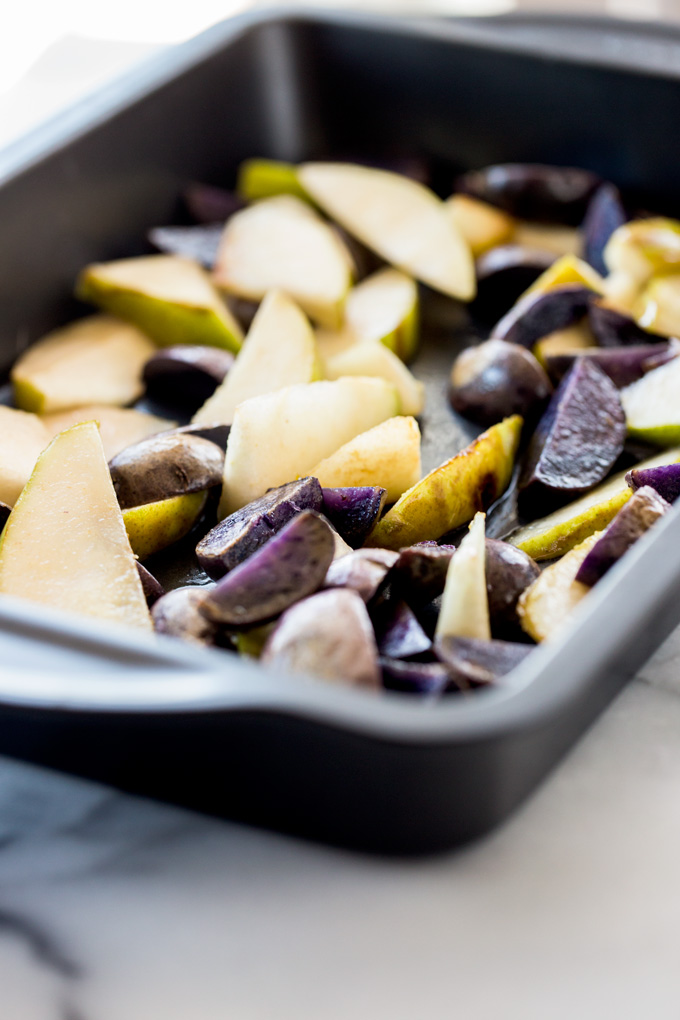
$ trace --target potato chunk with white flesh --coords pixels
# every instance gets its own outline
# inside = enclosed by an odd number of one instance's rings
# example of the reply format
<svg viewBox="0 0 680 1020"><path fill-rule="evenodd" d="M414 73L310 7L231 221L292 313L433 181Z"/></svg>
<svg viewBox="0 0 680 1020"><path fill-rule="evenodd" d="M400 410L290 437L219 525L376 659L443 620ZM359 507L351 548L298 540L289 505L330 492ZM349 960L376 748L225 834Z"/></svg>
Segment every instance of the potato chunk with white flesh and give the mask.
<svg viewBox="0 0 680 1020"><path fill-rule="evenodd" d="M265 493L269 489L310 473L312 467L360 433L399 413L400 401L395 388L384 380L354 377L333 381L323 381L286 387L276 392L251 398L239 404L235 412L225 460L224 481L219 516L224 517Z"/></svg>
<svg viewBox="0 0 680 1020"><path fill-rule="evenodd" d="M601 536L602 532L595 532L560 559L546 568L533 584L521 594L518 604L518 613L523 630L537 642L552 638L564 625L572 611L590 590L588 586L576 580L576 575L589 552Z"/></svg>
<svg viewBox="0 0 680 1020"><path fill-rule="evenodd" d="M448 636L486 640L491 638L485 568L485 514L480 512L475 515L468 532L451 558L448 568L442 602L435 633L436 639Z"/></svg>
<svg viewBox="0 0 680 1020"><path fill-rule="evenodd" d="M0 433L3 437L0 447L0 501L8 505L13 506L30 477L38 457L50 441L50 434L38 416L31 413L0 405Z"/></svg>
<svg viewBox="0 0 680 1020"><path fill-rule="evenodd" d="M282 289L314 320L329 329L337 328L342 324L344 304L351 285L351 257L336 232L302 201L289 195L282 195L259 202L237 213L229 219L221 241L214 273L216 285L235 296L258 301L271 289Z"/></svg>

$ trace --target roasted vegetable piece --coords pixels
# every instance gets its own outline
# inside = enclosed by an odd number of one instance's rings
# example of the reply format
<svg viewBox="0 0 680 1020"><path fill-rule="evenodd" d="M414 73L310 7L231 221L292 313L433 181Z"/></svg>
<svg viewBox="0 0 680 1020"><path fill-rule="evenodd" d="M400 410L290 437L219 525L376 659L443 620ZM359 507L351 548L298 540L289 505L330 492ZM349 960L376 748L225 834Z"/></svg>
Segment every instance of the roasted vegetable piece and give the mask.
<svg viewBox="0 0 680 1020"><path fill-rule="evenodd" d="M309 674L326 681L376 689L380 686L380 673L373 629L363 600L353 591L346 589L325 590L300 602L285 612L263 649L260 662L290 673Z"/></svg>
<svg viewBox="0 0 680 1020"><path fill-rule="evenodd" d="M363 544L379 517L385 501L386 490L378 486L363 486L359 487L323 488L323 506L319 508L347 543L353 548L358 548Z"/></svg>
<svg viewBox="0 0 680 1020"><path fill-rule="evenodd" d="M130 544L135 555L143 560L175 543L188 534L197 522L204 510L208 493L201 491L176 496L123 510L123 518Z"/></svg>
<svg viewBox="0 0 680 1020"><path fill-rule="evenodd" d="M291 194L304 201L308 201L308 196L297 180L296 165L282 161L257 158L244 160L239 166L236 190L238 195L249 203L280 194Z"/></svg>
<svg viewBox="0 0 680 1020"><path fill-rule="evenodd" d="M647 331L641 328L633 318L599 301L592 301L588 310L588 321L598 344L606 348L659 343L665 340L665 336Z"/></svg>
<svg viewBox="0 0 680 1020"><path fill-rule="evenodd" d="M218 579L237 566L264 545L278 531L304 509L319 511L323 508L323 498L320 485L315 478L306 477L271 490L260 498L248 504L226 518L210 531L197 545L196 554L200 565L213 579Z"/></svg>
<svg viewBox="0 0 680 1020"><path fill-rule="evenodd" d="M377 593L387 574L398 558L398 553L384 549L359 549L337 559L330 565L324 581L324 587L328 588L341 587L354 589L360 596L367 604Z"/></svg>
<svg viewBox="0 0 680 1020"><path fill-rule="evenodd" d="M650 372L621 391L621 402L627 418L628 434L632 437L664 446L680 442L680 403L678 396L680 389L680 359L676 358Z"/></svg>
<svg viewBox="0 0 680 1020"><path fill-rule="evenodd" d="M526 163L509 163L493 165L466 173L457 179L454 189L496 206L521 219L577 225L583 220L589 200L601 181L598 176L586 170L578 168Z"/></svg>
<svg viewBox="0 0 680 1020"><path fill-rule="evenodd" d="M455 194L444 203L457 228L468 243L474 257L509 240L515 228L514 218L485 202L465 194Z"/></svg>
<svg viewBox="0 0 680 1020"><path fill-rule="evenodd" d="M520 597L518 605L518 612L523 630L537 642L551 638L564 626L573 610L591 589L575 579L582 563L599 538L601 533L597 532L591 535L560 559L546 568L533 584L528 587Z"/></svg>
<svg viewBox="0 0 680 1020"><path fill-rule="evenodd" d="M448 668L439 662L406 662L402 660L385 657L381 657L380 664L382 670L383 684L386 689L401 693L423 696L438 696L450 690L458 690L450 675Z"/></svg>
<svg viewBox="0 0 680 1020"><path fill-rule="evenodd" d="M126 509L188 493L202 491L221 484L224 457L217 445L205 439L187 434L165 433L151 437L125 449L110 461L109 466L114 486L122 509Z"/></svg>
<svg viewBox="0 0 680 1020"><path fill-rule="evenodd" d="M231 427L224 424L214 424L198 425L190 424L170 430L173 435L182 435L184 434L205 439L217 445L224 455L226 449L227 443Z"/></svg>
<svg viewBox="0 0 680 1020"><path fill-rule="evenodd" d="M583 224L585 260L600 274L607 275L608 269L604 259L604 250L609 239L615 230L626 222L628 217L623 206L621 195L617 187L606 181L595 191L590 200Z"/></svg>
<svg viewBox="0 0 680 1020"><path fill-rule="evenodd" d="M345 307L345 326L357 340L379 342L405 362L410 361L416 353L419 336L419 292L415 281L404 273L391 267L378 270L358 284L349 292Z"/></svg>
<svg viewBox="0 0 680 1020"><path fill-rule="evenodd" d="M421 655L431 650L431 641L421 626L417 618L405 601L388 600L379 615L379 619L374 620L380 655L398 659Z"/></svg>
<svg viewBox="0 0 680 1020"><path fill-rule="evenodd" d="M531 440L520 480L520 510L530 518L590 488L603 480L622 451L626 433L626 422L618 392L610 379L592 361L580 360L562 381Z"/></svg>
<svg viewBox="0 0 680 1020"><path fill-rule="evenodd" d="M41 415L41 419L51 438L73 425L93 420L97 423L107 459L111 459L128 446L164 431L171 430L176 426L176 422L170 419L156 416L133 408L123 408L104 405L87 405L76 408Z"/></svg>
<svg viewBox="0 0 680 1020"><path fill-rule="evenodd" d="M540 570L537 563L527 554L509 543L487 538L485 542L485 559L488 608L492 633L500 637L513 637L519 625L519 619L517 613L517 605L520 595L539 576Z"/></svg>
<svg viewBox="0 0 680 1020"><path fill-rule="evenodd" d="M233 192L219 187L198 182L188 184L182 195L185 204L190 215L200 224L222 224L234 213L245 206L243 200Z"/></svg>
<svg viewBox="0 0 680 1020"><path fill-rule="evenodd" d="M552 391L550 382L545 372L531 353L519 345L496 339L491 339L478 346L465 349L456 359L451 372L449 398L454 409L463 416L483 426L491 425L512 414L520 414L527 420L537 416L545 405Z"/></svg>
<svg viewBox="0 0 680 1020"><path fill-rule="evenodd" d="M152 607L159 598L165 595L165 590L161 584L145 566L141 563L137 561L137 567L145 598L149 607Z"/></svg>
<svg viewBox="0 0 680 1020"><path fill-rule="evenodd" d="M201 612L213 622L235 626L245 626L265 621L276 616L296 602L315 592L321 585L333 559L335 548L333 536L328 524L321 515L308 510L300 512L261 548L220 580L208 594L201 606Z"/></svg>
<svg viewBox="0 0 680 1020"><path fill-rule="evenodd" d="M5 439L0 446L0 500L10 505L14 505L31 475L37 459L50 442L49 431L38 416L32 413L0 405L0 428Z"/></svg>
<svg viewBox="0 0 680 1020"><path fill-rule="evenodd" d="M434 646L436 654L447 667L452 681L462 688L481 686L498 683L523 662L532 649L531 645L516 642L445 636L437 639Z"/></svg>
<svg viewBox="0 0 680 1020"><path fill-rule="evenodd" d="M475 316L485 323L491 324L497 322L554 261L554 255L548 252L526 247L515 243L511 243L492 248L477 258L476 265L478 292L473 307Z"/></svg>
<svg viewBox="0 0 680 1020"><path fill-rule="evenodd" d="M234 362L234 355L229 351L217 348L197 345L177 345L157 351L145 364L143 375L147 393L153 399L191 409L200 406L224 379Z"/></svg>
<svg viewBox="0 0 680 1020"><path fill-rule="evenodd" d="M494 326L491 332L492 337L531 348L542 338L575 323L586 314L593 292L578 284L569 284L543 292L529 292Z"/></svg>
<svg viewBox="0 0 680 1020"><path fill-rule="evenodd" d="M217 629L213 623L200 613L199 609L205 598L205 588L188 586L175 589L166 594L155 603L152 609L152 617L155 630L160 633L204 645L211 645L215 643Z"/></svg>
<svg viewBox="0 0 680 1020"><path fill-rule="evenodd" d="M449 564L435 636L439 638L448 635L486 639L491 638L485 575L485 514L477 513Z"/></svg>
<svg viewBox="0 0 680 1020"><path fill-rule="evenodd" d="M625 478L631 489L635 491L643 487L652 487L665 500L669 503L673 503L680 495L680 464L675 463L654 467L645 468L643 467L635 468L626 474Z"/></svg>
<svg viewBox="0 0 680 1020"><path fill-rule="evenodd" d="M454 545L439 545L433 541L427 541L400 550L398 558L391 570L388 579L394 590L411 605L420 606L432 601L443 592L449 563L455 550Z"/></svg>
<svg viewBox="0 0 680 1020"><path fill-rule="evenodd" d="M634 543L662 516L670 509L670 504L651 487L646 486L637 490L625 504L591 549L581 565L575 580L592 587Z"/></svg>
<svg viewBox="0 0 680 1020"><path fill-rule="evenodd" d="M5 525L9 517L12 508L5 503L0 501L0 533Z"/></svg>
<svg viewBox="0 0 680 1020"><path fill-rule="evenodd" d="M640 378L645 373L650 356L660 356L669 348L668 344L603 348L587 348L576 352L564 354L546 354L545 361L548 373L553 380L559 382L573 366L577 359L586 358L594 363L620 388L626 386Z"/></svg>
<svg viewBox="0 0 680 1020"><path fill-rule="evenodd" d="M212 223L208 225L154 227L148 233L148 241L161 252L194 260L207 269L212 269L216 260L220 239L224 228L223 223Z"/></svg>

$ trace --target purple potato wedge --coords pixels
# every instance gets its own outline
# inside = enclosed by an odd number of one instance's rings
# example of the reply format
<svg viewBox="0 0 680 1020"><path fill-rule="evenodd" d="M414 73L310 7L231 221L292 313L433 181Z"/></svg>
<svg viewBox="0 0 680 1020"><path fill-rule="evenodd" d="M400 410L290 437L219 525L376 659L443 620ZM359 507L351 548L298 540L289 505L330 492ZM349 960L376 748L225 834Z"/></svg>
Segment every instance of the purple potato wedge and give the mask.
<svg viewBox="0 0 680 1020"><path fill-rule="evenodd" d="M238 627L260 623L278 616L296 602L314 593L321 585L334 556L335 544L332 532L325 518L313 511L304 510L290 521L260 549L222 578L206 596L200 607L200 612L213 623Z"/></svg>
<svg viewBox="0 0 680 1020"><path fill-rule="evenodd" d="M607 276L609 271L604 259L604 250L609 239L614 231L629 220L624 207L620 192L614 184L605 181L593 194L588 206L582 226L584 238L584 259L602 276Z"/></svg>
<svg viewBox="0 0 680 1020"><path fill-rule="evenodd" d="M534 647L525 643L444 636L435 642L434 649L438 657L449 669L452 681L462 688L496 684L519 666Z"/></svg>
<svg viewBox="0 0 680 1020"><path fill-rule="evenodd" d="M364 602L354 591L346 589L334 589L320 592L298 603L284 613L266 643L259 662L288 673L308 674L328 682L375 689L380 687L381 677L373 629Z"/></svg>
<svg viewBox="0 0 680 1020"><path fill-rule="evenodd" d="M158 433L158 435L180 435L184 434L194 436L205 439L217 445L224 455L226 451L227 443L231 428L230 425L216 423L212 425L205 425L191 424L177 427L162 433Z"/></svg>
<svg viewBox="0 0 680 1020"><path fill-rule="evenodd" d="M206 591L201 587L186 586L175 589L162 596L153 606L151 612L154 628L159 633L184 639L198 644L207 645L215 644L217 630L213 623L207 619L198 610L205 597Z"/></svg>
<svg viewBox="0 0 680 1020"><path fill-rule="evenodd" d="M350 588L357 592L365 603L370 602L377 594L390 569L396 562L399 556L397 552L379 548L356 550L337 559L330 565L324 583L324 588Z"/></svg>
<svg viewBox="0 0 680 1020"><path fill-rule="evenodd" d="M182 197L189 215L199 224L223 224L231 216L245 206L245 202L234 192L216 186L198 182L192 182L185 188Z"/></svg>
<svg viewBox="0 0 680 1020"><path fill-rule="evenodd" d="M577 361L558 387L530 442L519 482L519 498L520 512L529 519L544 514L584 492L603 480L623 450L626 433L626 421L618 391L607 375L592 361L582 359Z"/></svg>
<svg viewBox="0 0 680 1020"><path fill-rule="evenodd" d="M564 354L546 354L545 359L546 367L552 380L557 383L564 377L578 359L584 358L593 362L606 373L618 388L626 386L642 377L645 373L650 356L661 357L669 348L668 344L612 347L595 347Z"/></svg>
<svg viewBox="0 0 680 1020"><path fill-rule="evenodd" d="M158 350L145 364L143 374L147 395L152 399L194 410L207 400L226 376L235 361L233 353L219 348L194 345L177 345Z"/></svg>
<svg viewBox="0 0 680 1020"><path fill-rule="evenodd" d="M8 519L12 509L10 506L0 501L0 533L5 525Z"/></svg>
<svg viewBox="0 0 680 1020"><path fill-rule="evenodd" d="M443 592L449 564L455 549L454 545L439 545L434 541L421 543L401 549L397 559L389 574L388 580L393 590L411 606L417 608L431 602Z"/></svg>
<svg viewBox="0 0 680 1020"><path fill-rule="evenodd" d="M555 260L555 254L517 244L504 244L490 249L479 256L476 261L477 288L477 296L471 306L476 318L485 323L492 324L498 321L515 303L520 297Z"/></svg>
<svg viewBox="0 0 680 1020"><path fill-rule="evenodd" d="M395 659L403 659L421 655L430 651L432 642L421 626L417 618L406 602L387 600L379 615L380 619L374 621L380 655Z"/></svg>
<svg viewBox="0 0 680 1020"><path fill-rule="evenodd" d="M359 487L323 488L323 505L321 510L348 545L355 549L359 548L365 541L381 513L385 502L386 490L380 487L363 486Z"/></svg>
<svg viewBox="0 0 680 1020"><path fill-rule="evenodd" d="M454 362L450 377L449 400L454 410L466 418L484 427L492 425L514 414L519 414L527 421L536 420L547 403L552 392L552 386L544 370L530 351L516 344L493 338L477 346L468 347L460 353Z"/></svg>
<svg viewBox="0 0 680 1020"><path fill-rule="evenodd" d="M582 222L591 197L601 183L601 178L595 174L580 168L524 163L506 163L493 165L466 173L457 179L454 190L465 193L494 205L521 219L578 226Z"/></svg>
<svg viewBox="0 0 680 1020"><path fill-rule="evenodd" d="M521 630L517 610L517 604L521 594L539 576L540 570L539 566L528 554L506 542L486 538L485 543L485 562L488 605L492 634L499 637L512 637Z"/></svg>
<svg viewBox="0 0 680 1020"><path fill-rule="evenodd" d="M631 317L610 307L594 299L588 310L588 319L590 327L600 346L609 348L614 347L648 345L657 344L668 341L666 337L643 330Z"/></svg>
<svg viewBox="0 0 680 1020"><path fill-rule="evenodd" d="M675 337L670 337L662 352L658 354L652 353L656 348L651 346L648 348L649 356L644 364L644 372L653 371L654 369L662 366L680 355L680 340Z"/></svg>
<svg viewBox="0 0 680 1020"><path fill-rule="evenodd" d="M215 264L220 241L224 228L222 223L212 223L205 225L155 227L148 231L147 237L150 243L161 252L194 260L207 269L212 269Z"/></svg>
<svg viewBox="0 0 680 1020"><path fill-rule="evenodd" d="M635 468L628 472L626 479L627 483L634 492L644 487L651 487L665 500L670 504L674 503L680 496L680 462L652 468Z"/></svg>
<svg viewBox="0 0 680 1020"><path fill-rule="evenodd" d="M144 595L148 606L152 607L160 598L166 594L165 590L158 580L154 576L142 563L137 562L137 567Z"/></svg>
<svg viewBox="0 0 680 1020"><path fill-rule="evenodd" d="M550 334L574 324L587 314L590 302L596 292L579 284L569 284L542 292L530 293L521 298L491 330L491 337L531 348L537 341Z"/></svg>
<svg viewBox="0 0 680 1020"><path fill-rule="evenodd" d="M220 522L197 544L196 553L201 568L216 581L256 552L290 521L303 510L321 511L323 503L322 489L316 478L306 477L268 491L265 495L248 504Z"/></svg>
<svg viewBox="0 0 680 1020"><path fill-rule="evenodd" d="M382 670L383 685L386 690L406 694L433 698L445 693L456 692L460 690L452 680L450 673L446 666L440 662L408 662L383 656L379 659Z"/></svg>
<svg viewBox="0 0 680 1020"><path fill-rule="evenodd" d="M121 509L131 508L181 495L205 490L222 484L224 455L216 444L198 436L169 432L155 435L125 448L110 461L109 468Z"/></svg>
<svg viewBox="0 0 680 1020"><path fill-rule="evenodd" d="M597 582L652 525L670 509L671 505L652 486L644 486L635 491L590 550L580 566L575 580L591 587Z"/></svg>

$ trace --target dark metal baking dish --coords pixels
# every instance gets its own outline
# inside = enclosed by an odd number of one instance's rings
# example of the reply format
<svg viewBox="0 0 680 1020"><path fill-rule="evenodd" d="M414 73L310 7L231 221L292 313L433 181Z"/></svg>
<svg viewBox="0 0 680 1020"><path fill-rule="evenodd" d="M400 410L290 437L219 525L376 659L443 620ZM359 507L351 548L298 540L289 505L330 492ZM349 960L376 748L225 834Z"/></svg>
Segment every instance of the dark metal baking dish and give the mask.
<svg viewBox="0 0 680 1020"><path fill-rule="evenodd" d="M256 154L287 158L425 154L443 174L496 161L520 160L582 165L613 179L649 205L673 213L679 207L676 168L680 154L680 61L648 69L637 48L635 61L610 40L630 37L622 24L570 22L572 53L542 19L492 22L402 21L331 15L268 15L237 18L152 62L0 155L0 345L5 365L32 339L76 311L69 297L75 275L86 262L138 252L147 227L172 220L180 190L187 180L230 181L239 160ZM198 809L367 850L394 853L430 852L478 836L505 817L539 781L680 619L680 517L674 511L594 589L560 639L533 652L510 687L428 705L394 694L380 697L273 674L243 660L161 639L156 641L6 599L0 600L0 751ZM658 44L678 56L677 36L665 31Z"/></svg>

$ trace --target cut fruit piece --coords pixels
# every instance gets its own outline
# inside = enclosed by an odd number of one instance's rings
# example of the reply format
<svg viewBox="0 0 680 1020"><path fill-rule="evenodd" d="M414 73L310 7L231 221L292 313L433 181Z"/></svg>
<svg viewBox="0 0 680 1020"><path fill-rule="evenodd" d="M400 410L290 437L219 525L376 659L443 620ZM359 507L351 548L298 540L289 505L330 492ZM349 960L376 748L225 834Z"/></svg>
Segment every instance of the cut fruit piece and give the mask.
<svg viewBox="0 0 680 1020"><path fill-rule="evenodd" d="M257 158L252 158L241 163L238 170L236 193L248 203L283 194L292 195L302 200L308 201L308 195L298 181L296 165L282 161Z"/></svg>
<svg viewBox="0 0 680 1020"><path fill-rule="evenodd" d="M626 482L626 472L621 471L579 499L516 531L509 539L512 544L525 551L536 560L552 559L563 555L594 532L604 529L631 495L631 491ZM637 465L639 470L680 462L680 448L676 447Z"/></svg>
<svg viewBox="0 0 680 1020"><path fill-rule="evenodd" d="M89 405L69 410L47 414L41 417L50 439L73 425L88 421L95 421L98 425L106 457L110 460L125 448L160 432L175 428L177 422L130 408L121 408L102 405Z"/></svg>
<svg viewBox="0 0 680 1020"><path fill-rule="evenodd" d="M680 267L680 221L662 217L652 217L629 222L619 227L612 233L604 250L603 259L611 274L624 275L641 286L656 273L676 272Z"/></svg>
<svg viewBox="0 0 680 1020"><path fill-rule="evenodd" d="M219 515L224 517L262 495L269 489L310 473L313 467L355 436L400 412L400 402L395 388L383 380L352 377L331 382L324 381L292 386L242 402L236 409L225 460L224 483Z"/></svg>
<svg viewBox="0 0 680 1020"><path fill-rule="evenodd" d="M436 640L448 636L489 640L491 636L485 572L485 513L476 513L467 533L452 557L448 568L440 611L435 632Z"/></svg>
<svg viewBox="0 0 680 1020"><path fill-rule="evenodd" d="M193 492L146 504L123 511L123 519L132 549L136 556L143 560L180 540L190 531L203 511L207 497L207 492Z"/></svg>
<svg viewBox="0 0 680 1020"><path fill-rule="evenodd" d="M37 415L0 405L0 429L5 439L0 447L0 501L13 506L30 477L39 456L50 441L51 435Z"/></svg>
<svg viewBox="0 0 680 1020"><path fill-rule="evenodd" d="M664 446L678 444L680 439L680 359L676 358L650 372L621 391L621 400L626 416L629 436Z"/></svg>
<svg viewBox="0 0 680 1020"><path fill-rule="evenodd" d="M412 359L417 349L419 334L419 298L417 285L411 277L393 268L385 268L374 273L353 288L348 295L345 310L345 329L350 331L358 340L380 342L406 363Z"/></svg>
<svg viewBox="0 0 680 1020"><path fill-rule="evenodd" d="M416 379L398 357L390 350L380 344L358 343L338 354L324 360L326 378L333 380L350 376L376 377L384 379L395 386L400 397L402 414L418 416L423 410L425 399L425 389L423 383Z"/></svg>
<svg viewBox="0 0 680 1020"><path fill-rule="evenodd" d="M588 320L585 318L580 321L563 329L557 330L545 336L534 345L533 352L540 365L546 368L550 357L557 355L563 355L573 353L577 354L595 346L596 341L588 325Z"/></svg>
<svg viewBox="0 0 680 1020"><path fill-rule="evenodd" d="M636 301L634 308L638 324L646 331L668 337L680 335L680 272L667 276L661 276L653 278Z"/></svg>
<svg viewBox="0 0 680 1020"><path fill-rule="evenodd" d="M512 237L512 242L531 249L546 251L557 257L568 255L577 257L581 255L583 244L583 236L578 228L560 225L542 224L525 221L521 221L516 224Z"/></svg>
<svg viewBox="0 0 680 1020"><path fill-rule="evenodd" d="M476 257L489 249L505 243L511 238L516 226L516 222L513 217L498 208L471 196L459 193L452 196L444 203L455 225L470 247L472 254Z"/></svg>
<svg viewBox="0 0 680 1020"><path fill-rule="evenodd" d="M0 545L0 592L63 610L151 630L151 621L136 565L110 478L97 426L91 422L74 426L57 436L39 458L32 474L2 534Z"/></svg>
<svg viewBox="0 0 680 1020"><path fill-rule="evenodd" d="M337 329L342 324L344 304L351 285L351 256L335 231L305 203L291 196L285 195L264 200L238 213L229 220L222 238L214 274L215 283L229 293L256 301L262 299L269 290L278 289L285 291L313 320L330 329Z"/></svg>
<svg viewBox="0 0 680 1020"><path fill-rule="evenodd" d="M76 295L137 326L160 346L193 343L239 351L243 337L242 330L215 288L207 272L196 261L171 255L153 255L89 265L80 275L76 285Z"/></svg>
<svg viewBox="0 0 680 1020"><path fill-rule="evenodd" d="M573 255L565 255L553 263L528 289L524 294L539 293L546 293L551 290L562 286L578 285L589 289L600 295L604 294L605 281L588 263Z"/></svg>
<svg viewBox="0 0 680 1020"><path fill-rule="evenodd" d="M320 364L314 333L306 317L294 301L281 291L272 291L267 294L256 314L243 346L224 381L195 414L192 421L201 424L218 422L231 424L236 406L245 399L277 390L289 385L312 382L321 377Z"/></svg>
<svg viewBox="0 0 680 1020"><path fill-rule="evenodd" d="M570 614L590 590L588 586L576 580L576 576L584 560L599 538L601 533L597 532L588 537L559 560L545 569L537 580L519 597L518 612L523 630L537 642L552 638L568 620Z"/></svg>
<svg viewBox="0 0 680 1020"><path fill-rule="evenodd" d="M332 488L352 486L378 486L386 490L386 503L394 502L418 481L421 473L420 430L414 417L393 417L358 435L311 468L309 473L318 479L323 487Z"/></svg>
<svg viewBox="0 0 680 1020"><path fill-rule="evenodd" d="M133 402L144 392L142 374L145 363L155 351L154 343L135 327L110 316L97 315L85 318L50 333L35 343L15 362L11 374L16 404L25 410L43 413L78 407L88 404L123 405Z"/></svg>
<svg viewBox="0 0 680 1020"><path fill-rule="evenodd" d="M474 265L470 248L455 225L445 205L426 187L398 174L351 164L333 163L307 163L298 167L298 177L304 188L329 216L392 264L439 291L465 301L473 299L476 290Z"/></svg>
<svg viewBox="0 0 680 1020"><path fill-rule="evenodd" d="M424 540L437 539L449 531L468 522L479 509L485 510L504 492L510 481L523 423L521 416L513 416L493 426L474 440L467 448L431 472L406 492L376 526L368 540L371 545L397 550Z"/></svg>

